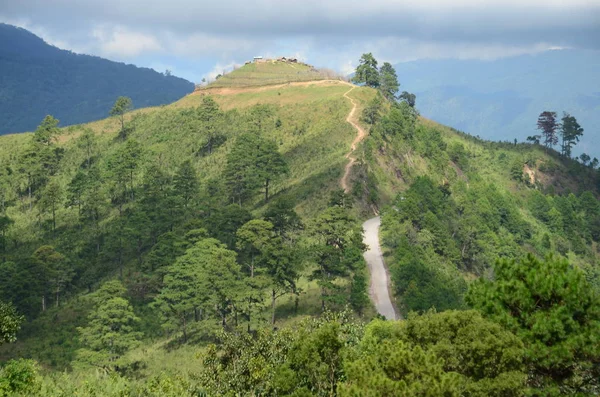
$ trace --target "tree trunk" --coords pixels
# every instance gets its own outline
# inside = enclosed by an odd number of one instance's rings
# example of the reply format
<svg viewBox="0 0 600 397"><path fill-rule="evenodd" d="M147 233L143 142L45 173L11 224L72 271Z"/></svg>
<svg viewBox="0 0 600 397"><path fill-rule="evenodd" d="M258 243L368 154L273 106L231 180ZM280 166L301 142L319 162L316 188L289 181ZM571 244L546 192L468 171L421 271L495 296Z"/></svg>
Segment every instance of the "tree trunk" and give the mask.
<svg viewBox="0 0 600 397"><path fill-rule="evenodd" d="M271 304L272 308L272 313L271 324L273 325L275 322L275 310L276 296L276 292L273 288L272 293L272 300Z"/></svg>
<svg viewBox="0 0 600 397"><path fill-rule="evenodd" d="M58 309L59 305L59 291L57 288L56 293L56 306Z"/></svg>
<svg viewBox="0 0 600 397"><path fill-rule="evenodd" d="M295 294L295 298L294 313L296 315L298 314L299 300L299 294Z"/></svg>
<svg viewBox="0 0 600 397"><path fill-rule="evenodd" d="M45 312L46 308L46 302L45 295L43 295L42 298L42 311Z"/></svg>
<svg viewBox="0 0 600 397"><path fill-rule="evenodd" d="M184 343L187 343L187 336L186 321L186 317L184 312L183 317L183 329Z"/></svg>
<svg viewBox="0 0 600 397"><path fill-rule="evenodd" d="M269 184L270 180L267 178L265 182L265 202L268 202L269 200Z"/></svg>

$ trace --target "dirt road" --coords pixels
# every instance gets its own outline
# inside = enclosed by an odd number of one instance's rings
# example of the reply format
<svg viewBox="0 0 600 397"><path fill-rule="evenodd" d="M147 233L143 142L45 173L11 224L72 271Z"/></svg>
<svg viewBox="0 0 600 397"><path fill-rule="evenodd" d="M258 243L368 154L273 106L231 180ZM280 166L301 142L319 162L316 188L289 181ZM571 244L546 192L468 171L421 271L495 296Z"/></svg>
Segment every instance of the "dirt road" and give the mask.
<svg viewBox="0 0 600 397"><path fill-rule="evenodd" d="M378 313L384 316L389 320L395 320L399 318L393 305L390 298L389 283L389 277L384 263L379 241L380 216L365 221L363 225L364 232L364 242L369 248L363 255L368 265L371 276L370 286L369 291L370 297L374 304Z"/></svg>
<svg viewBox="0 0 600 397"><path fill-rule="evenodd" d="M354 86L344 94L344 98L345 97L350 100L353 106L351 110L346 119L346 121L352 125L357 131L357 135L353 141L351 145L350 150L345 157L349 160L345 167L344 174L340 181L341 186L344 192L348 193L350 189L348 182L349 177L352 167L356 161L356 158L352 155L355 150L358 143L364 139L367 135L363 128L358 124L357 120L357 116L355 115L357 108L357 103L350 97L347 95L355 88Z"/></svg>

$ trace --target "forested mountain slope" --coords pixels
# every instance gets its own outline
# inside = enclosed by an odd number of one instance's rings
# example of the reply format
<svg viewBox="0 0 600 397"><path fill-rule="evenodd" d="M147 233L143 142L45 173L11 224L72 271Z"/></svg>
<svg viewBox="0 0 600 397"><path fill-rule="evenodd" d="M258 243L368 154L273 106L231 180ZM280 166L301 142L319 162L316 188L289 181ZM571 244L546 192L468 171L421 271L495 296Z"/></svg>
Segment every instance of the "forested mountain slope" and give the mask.
<svg viewBox="0 0 600 397"><path fill-rule="evenodd" d="M117 96L130 96L137 108L167 104L179 99L194 89L193 83L177 77L164 75L153 70L111 61L97 57L72 53L49 45L40 38L24 29L0 23L0 134L30 131L34 130L44 116L50 114L60 120L62 126L87 122L107 117L107 112Z"/></svg>
<svg viewBox="0 0 600 397"><path fill-rule="evenodd" d="M538 145L496 143L480 140L420 117L409 101L385 101L383 88L359 87L315 73L312 80L273 84L291 70L287 64L247 65L168 106L116 113L111 119L59 129L51 116L41 120L35 133L0 136L0 302L11 301L26 319L17 341L0 347L0 359L31 358L38 362L11 361L1 370L0 393L18 390L24 395L131 395L135 396L256 395L324 396L383 395L517 396L597 393L600 321L598 243L600 236L600 208L597 171ZM396 303L407 319L401 322L379 321L368 298L368 277L360 222L381 213L383 246ZM347 194L339 187L357 131L348 121L354 101L360 125L368 134L354 152ZM5 306L1 306L1 318L16 318ZM256 85L261 76L272 84Z"/></svg>

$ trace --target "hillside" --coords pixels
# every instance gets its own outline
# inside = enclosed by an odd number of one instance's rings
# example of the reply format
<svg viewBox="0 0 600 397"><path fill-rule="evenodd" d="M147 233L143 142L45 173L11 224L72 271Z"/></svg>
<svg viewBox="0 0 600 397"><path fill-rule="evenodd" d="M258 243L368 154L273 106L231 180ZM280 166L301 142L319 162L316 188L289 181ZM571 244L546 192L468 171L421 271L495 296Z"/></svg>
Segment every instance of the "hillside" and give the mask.
<svg viewBox="0 0 600 397"><path fill-rule="evenodd" d="M34 130L44 116L51 114L60 120L62 126L81 123L105 118L118 95L131 97L135 108L161 105L170 103L193 91L194 86L191 82L172 76L166 76L153 70L111 61L97 57L72 53L49 45L40 38L26 30L5 24L0 24L0 134L21 132Z"/></svg>
<svg viewBox="0 0 600 397"><path fill-rule="evenodd" d="M304 63L273 59L265 59L265 61L248 63L232 72L222 76L210 84L209 88L230 88L255 87L320 80L325 80L328 78L332 78L331 73L326 73Z"/></svg>
<svg viewBox="0 0 600 397"><path fill-rule="evenodd" d="M597 77L597 71L600 66L600 51L571 49L548 51L533 55L524 55L487 61L475 60L422 60L397 64L396 69L403 85L401 89L414 92L419 100L418 106L423 115L439 122L483 139L509 141L516 139L524 142L526 137L536 133L536 121L539 114L546 110L556 111L560 116L564 110L574 115L586 131L576 149L577 154L586 153L594 157L600 156L599 136L600 126L600 83Z"/></svg>
<svg viewBox="0 0 600 397"><path fill-rule="evenodd" d="M537 145L497 143L478 139L422 117L406 103L386 103L375 89L317 75L300 82L285 64L246 65L167 106L134 110L125 115L123 130L118 117L58 129L42 119L35 133L0 136L0 302L11 301L26 320L16 342L0 346L0 359L31 358L39 364L13 360L2 371L19 379L31 375L29 394L167 396L226 395L312 396L351 395L425 395L428 389L439 395L522 395L526 392L598 391L595 343L600 325L600 273L598 245L600 238L599 178L597 171ZM406 321L382 321L369 298L369 276L361 223L381 215L381 244L391 280L392 300ZM534 336L500 309L514 288L521 292L515 299L532 307L529 321L540 328ZM571 324L563 333L553 331L564 323ZM548 345L537 346L538 338L548 337ZM554 348L570 352L569 358L555 352ZM0 382L0 392L12 384ZM553 328L542 322L550 316Z"/></svg>

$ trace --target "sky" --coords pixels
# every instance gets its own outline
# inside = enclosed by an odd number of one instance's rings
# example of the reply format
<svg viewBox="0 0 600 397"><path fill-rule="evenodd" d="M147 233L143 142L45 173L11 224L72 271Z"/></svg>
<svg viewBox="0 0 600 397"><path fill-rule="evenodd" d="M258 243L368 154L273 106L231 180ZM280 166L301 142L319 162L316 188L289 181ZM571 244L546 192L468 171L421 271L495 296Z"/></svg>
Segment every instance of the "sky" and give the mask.
<svg viewBox="0 0 600 397"><path fill-rule="evenodd" d="M266 57L296 57L317 67L326 67L345 73L352 72L363 52L372 52L378 60L396 63L426 58L489 59L539 52L554 48L573 48L600 49L600 0L422 0L409 2L402 0L254 0L0 0L0 21L26 28L59 48L152 68L160 72L169 69L173 74L197 83L204 78L211 78L259 55Z"/></svg>

